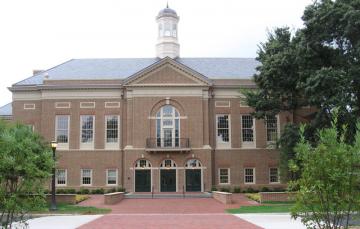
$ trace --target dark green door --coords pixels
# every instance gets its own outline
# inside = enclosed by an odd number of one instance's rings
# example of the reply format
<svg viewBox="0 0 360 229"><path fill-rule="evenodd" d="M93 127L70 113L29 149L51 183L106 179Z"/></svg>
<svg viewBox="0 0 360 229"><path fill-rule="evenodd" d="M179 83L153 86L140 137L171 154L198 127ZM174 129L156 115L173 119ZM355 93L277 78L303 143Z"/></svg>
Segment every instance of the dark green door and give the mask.
<svg viewBox="0 0 360 229"><path fill-rule="evenodd" d="M201 190L201 170L199 169L187 169L186 172L186 191L189 192L200 192Z"/></svg>
<svg viewBox="0 0 360 229"><path fill-rule="evenodd" d="M161 184L161 192L176 192L176 170L174 169L162 169L164 170L160 170Z"/></svg>
<svg viewBox="0 0 360 229"><path fill-rule="evenodd" d="M135 170L135 192L151 192L151 171L149 170Z"/></svg>

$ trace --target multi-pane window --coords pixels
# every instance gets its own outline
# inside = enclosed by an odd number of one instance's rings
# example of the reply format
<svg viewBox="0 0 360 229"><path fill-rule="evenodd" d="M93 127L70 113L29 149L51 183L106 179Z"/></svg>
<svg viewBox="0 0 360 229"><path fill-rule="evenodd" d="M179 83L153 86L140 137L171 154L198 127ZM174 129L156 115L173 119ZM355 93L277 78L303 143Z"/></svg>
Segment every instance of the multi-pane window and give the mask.
<svg viewBox="0 0 360 229"><path fill-rule="evenodd" d="M228 143L230 138L229 137L229 115L217 115L217 142L220 143Z"/></svg>
<svg viewBox="0 0 360 229"><path fill-rule="evenodd" d="M116 185L117 183L117 170L115 169L108 169L107 172L107 185Z"/></svg>
<svg viewBox="0 0 360 229"><path fill-rule="evenodd" d="M272 167L274 168L269 168L269 177L270 183L279 183L279 171L277 167Z"/></svg>
<svg viewBox="0 0 360 229"><path fill-rule="evenodd" d="M69 118L71 118L67 115L57 115L56 118L56 139L58 143L68 143L69 141Z"/></svg>
<svg viewBox="0 0 360 229"><path fill-rule="evenodd" d="M94 116L88 115L82 115L81 118L81 143L93 143L94 133Z"/></svg>
<svg viewBox="0 0 360 229"><path fill-rule="evenodd" d="M81 172L81 181L82 183L80 184L85 185L91 185L92 183L92 170L90 169L82 169Z"/></svg>
<svg viewBox="0 0 360 229"><path fill-rule="evenodd" d="M64 186L66 185L67 177L67 171L64 169L57 169L56 172L56 185L59 186Z"/></svg>
<svg viewBox="0 0 360 229"><path fill-rule="evenodd" d="M156 146L159 147L179 147L180 145L180 117L179 113L176 109L176 108L170 105L165 105L157 112L156 117Z"/></svg>
<svg viewBox="0 0 360 229"><path fill-rule="evenodd" d="M244 171L244 183L247 184L254 184L255 182L255 168L245 168Z"/></svg>
<svg viewBox="0 0 360 229"><path fill-rule="evenodd" d="M230 177L230 169L228 168L220 168L219 171L219 183L222 184L229 184L230 182L229 175Z"/></svg>
<svg viewBox="0 0 360 229"><path fill-rule="evenodd" d="M118 116L107 116L105 117L106 121L106 143L118 143L118 142L119 136L118 138L119 132L119 120Z"/></svg>
<svg viewBox="0 0 360 229"><path fill-rule="evenodd" d="M253 143L254 141L254 120L252 116L250 115L243 115L241 116L242 126L242 142L247 143Z"/></svg>
<svg viewBox="0 0 360 229"><path fill-rule="evenodd" d="M266 115L266 126L267 140L268 142L272 142L277 140L278 130L278 123L277 116L273 115Z"/></svg>

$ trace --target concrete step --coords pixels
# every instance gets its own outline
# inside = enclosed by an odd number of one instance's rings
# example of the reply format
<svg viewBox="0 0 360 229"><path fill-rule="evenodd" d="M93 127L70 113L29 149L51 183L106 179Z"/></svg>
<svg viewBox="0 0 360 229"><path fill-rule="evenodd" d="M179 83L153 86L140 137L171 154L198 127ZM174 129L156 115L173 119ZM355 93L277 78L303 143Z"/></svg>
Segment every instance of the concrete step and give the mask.
<svg viewBox="0 0 360 229"><path fill-rule="evenodd" d="M210 193L205 192L201 193L185 193L185 195L184 195L181 193L154 193L153 195L150 193L129 193L125 194L125 198L128 199L149 199L154 198L158 199L163 198L161 199L172 198L176 199L187 198L211 198L212 196L212 194Z"/></svg>

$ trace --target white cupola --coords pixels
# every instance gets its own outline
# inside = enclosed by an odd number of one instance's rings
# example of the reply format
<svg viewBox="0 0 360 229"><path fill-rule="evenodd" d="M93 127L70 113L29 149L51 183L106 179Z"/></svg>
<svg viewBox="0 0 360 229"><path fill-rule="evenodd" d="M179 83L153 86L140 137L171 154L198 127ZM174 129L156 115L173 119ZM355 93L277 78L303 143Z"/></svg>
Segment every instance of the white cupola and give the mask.
<svg viewBox="0 0 360 229"><path fill-rule="evenodd" d="M158 38L156 46L156 53L157 57L162 58L167 56L171 58L175 58L179 57L179 52L180 46L178 42L178 26L177 26L179 19L175 10L171 9L167 6L162 10L161 10L156 18L156 22L158 23Z"/></svg>

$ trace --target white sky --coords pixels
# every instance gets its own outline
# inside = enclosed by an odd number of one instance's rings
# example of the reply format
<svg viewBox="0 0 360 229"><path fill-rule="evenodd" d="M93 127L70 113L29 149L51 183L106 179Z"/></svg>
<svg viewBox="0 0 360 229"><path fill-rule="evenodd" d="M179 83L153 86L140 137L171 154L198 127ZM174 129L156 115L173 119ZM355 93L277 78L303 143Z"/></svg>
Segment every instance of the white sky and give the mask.
<svg viewBox="0 0 360 229"><path fill-rule="evenodd" d="M47 69L73 58L154 57L157 34L157 28L155 17L159 11L166 6L166 0L0 0L0 106L11 101L11 94L7 88L13 84L32 75L32 69ZM180 17L179 30L180 56L185 57L255 57L258 43L266 41L267 30L286 25L294 29L302 26L301 16L306 5L310 4L312 0L169 0L169 6L177 11Z"/></svg>

